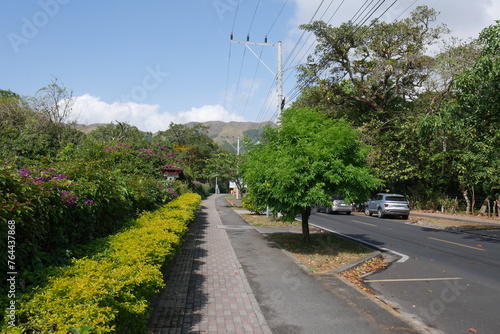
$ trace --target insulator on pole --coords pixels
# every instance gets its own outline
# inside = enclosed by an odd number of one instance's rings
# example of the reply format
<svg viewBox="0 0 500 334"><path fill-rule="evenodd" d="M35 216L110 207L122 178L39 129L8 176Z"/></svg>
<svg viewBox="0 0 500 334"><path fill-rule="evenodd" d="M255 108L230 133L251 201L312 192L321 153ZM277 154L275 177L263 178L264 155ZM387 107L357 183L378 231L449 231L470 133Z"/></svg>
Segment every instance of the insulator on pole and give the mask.
<svg viewBox="0 0 500 334"><path fill-rule="evenodd" d="M233 40L233 33L231 33L230 36L230 40Z"/></svg>
<svg viewBox="0 0 500 334"><path fill-rule="evenodd" d="M268 39L266 35L265 37L265 43L269 42L268 41Z"/></svg>
<svg viewBox="0 0 500 334"><path fill-rule="evenodd" d="M247 40L246 38L247 42L250 40L249 34L247 34Z"/></svg>

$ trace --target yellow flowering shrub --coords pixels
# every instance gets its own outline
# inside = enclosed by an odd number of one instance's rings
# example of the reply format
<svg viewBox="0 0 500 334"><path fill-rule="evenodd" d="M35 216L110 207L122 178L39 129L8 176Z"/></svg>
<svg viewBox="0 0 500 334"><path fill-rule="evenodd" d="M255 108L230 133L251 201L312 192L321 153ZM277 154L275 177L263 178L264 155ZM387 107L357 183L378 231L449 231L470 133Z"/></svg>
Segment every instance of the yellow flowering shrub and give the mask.
<svg viewBox="0 0 500 334"><path fill-rule="evenodd" d="M187 225L194 219L195 211L199 208L201 197L196 194L185 194L156 211L142 214L134 226L109 238L109 244L107 250L92 257L74 260L71 266L61 269L49 281L46 287L37 289L32 298L21 306L18 312L17 327L4 329L1 333L19 333L26 332L66 334L86 326L91 327L90 333L139 333L145 331L148 317L149 302L153 296L164 284L161 266L172 257L181 244L183 236L188 229Z"/></svg>

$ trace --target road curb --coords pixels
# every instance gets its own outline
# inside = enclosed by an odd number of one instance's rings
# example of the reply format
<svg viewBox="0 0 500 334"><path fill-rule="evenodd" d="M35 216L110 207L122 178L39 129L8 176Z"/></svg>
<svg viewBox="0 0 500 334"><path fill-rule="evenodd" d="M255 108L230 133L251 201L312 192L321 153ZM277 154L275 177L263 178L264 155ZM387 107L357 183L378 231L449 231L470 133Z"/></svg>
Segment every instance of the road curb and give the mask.
<svg viewBox="0 0 500 334"><path fill-rule="evenodd" d="M344 266L338 268L330 272L331 273L339 274L340 273L357 267L370 260L380 257L380 258L384 258L381 251L376 251L366 256L365 257L352 262ZM371 272L364 275L363 276L371 274Z"/></svg>
<svg viewBox="0 0 500 334"><path fill-rule="evenodd" d="M391 263L395 261L398 262L405 262L408 258L409 257L404 254L402 254L383 247L380 247L376 245L351 237L335 231L326 229L320 226L313 224L310 223L310 225L321 230L331 233L333 233L339 236L352 241L356 242L365 246L381 252L386 254L388 253L399 259L391 259Z"/></svg>

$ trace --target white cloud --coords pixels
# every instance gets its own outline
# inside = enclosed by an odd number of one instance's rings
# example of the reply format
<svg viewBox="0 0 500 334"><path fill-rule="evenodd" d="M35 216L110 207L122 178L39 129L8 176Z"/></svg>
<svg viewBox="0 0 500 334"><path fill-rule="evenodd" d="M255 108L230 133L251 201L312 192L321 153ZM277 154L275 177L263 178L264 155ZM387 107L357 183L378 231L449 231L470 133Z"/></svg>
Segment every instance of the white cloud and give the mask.
<svg viewBox="0 0 500 334"><path fill-rule="evenodd" d="M491 21L491 24L494 24L496 20L500 20L500 2L498 1L490 1L490 3L488 4L486 9L489 21Z"/></svg>
<svg viewBox="0 0 500 334"><path fill-rule="evenodd" d="M176 123L198 122L213 121L219 120L230 121L245 121L242 117L234 114L230 114L223 106L219 105L206 105L199 108L193 108L189 111L182 111L177 114L176 117L178 121Z"/></svg>
<svg viewBox="0 0 500 334"><path fill-rule="evenodd" d="M189 122L200 122L220 120L231 121L243 121L243 118L237 115L232 115L220 105L208 105L197 108L192 108L188 111L183 111L173 114L165 112L161 112L159 105L152 105L133 102L122 102L108 103L100 100L100 98L86 94L75 98L74 107L75 112L81 115L79 122L86 124L99 123L126 122L139 128L140 130L154 132L168 129L171 122L178 124L183 124Z"/></svg>

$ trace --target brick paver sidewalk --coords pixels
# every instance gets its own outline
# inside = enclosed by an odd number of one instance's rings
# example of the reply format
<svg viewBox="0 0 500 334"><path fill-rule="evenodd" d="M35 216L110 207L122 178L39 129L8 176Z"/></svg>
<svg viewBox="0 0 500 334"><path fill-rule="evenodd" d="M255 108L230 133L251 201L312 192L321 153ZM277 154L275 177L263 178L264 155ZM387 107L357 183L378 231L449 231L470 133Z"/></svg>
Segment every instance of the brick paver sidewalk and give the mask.
<svg viewBox="0 0 500 334"><path fill-rule="evenodd" d="M226 234L215 206L215 200L213 196L202 202L202 208L191 226L182 250L167 268L165 274L166 288L159 293L152 306L153 311L148 324L150 334L181 333L271 333L239 262Z"/></svg>

